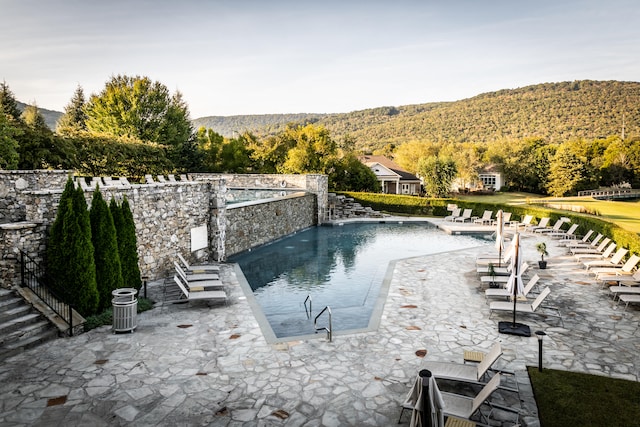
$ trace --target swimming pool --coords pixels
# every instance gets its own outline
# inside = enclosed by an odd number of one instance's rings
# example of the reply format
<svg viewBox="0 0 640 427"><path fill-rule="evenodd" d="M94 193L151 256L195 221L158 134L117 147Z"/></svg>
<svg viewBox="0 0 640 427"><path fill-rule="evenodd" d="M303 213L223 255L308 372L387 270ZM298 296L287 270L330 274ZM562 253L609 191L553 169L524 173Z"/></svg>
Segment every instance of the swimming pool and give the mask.
<svg viewBox="0 0 640 427"><path fill-rule="evenodd" d="M301 336L315 333L313 317L326 306L331 307L334 332L368 328L386 275L389 262L393 260L477 246L486 241L470 236L450 236L428 223L406 223L363 223L316 227L306 230L251 251L228 258L238 264L252 292L247 298L254 298L258 308L266 319L276 338ZM310 320L306 314L304 302L308 295L313 303L313 315ZM386 298L386 293L379 297Z"/></svg>

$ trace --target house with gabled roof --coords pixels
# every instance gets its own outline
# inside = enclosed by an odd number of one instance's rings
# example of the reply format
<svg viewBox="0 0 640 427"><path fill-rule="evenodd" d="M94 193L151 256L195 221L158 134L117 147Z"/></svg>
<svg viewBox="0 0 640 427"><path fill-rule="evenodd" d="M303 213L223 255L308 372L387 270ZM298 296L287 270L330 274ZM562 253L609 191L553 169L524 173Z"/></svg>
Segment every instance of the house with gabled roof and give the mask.
<svg viewBox="0 0 640 427"><path fill-rule="evenodd" d="M412 174L404 170L398 165L390 159L384 156L369 155L359 156L359 160L373 171L381 185L382 192L389 194L399 194L416 195L421 193L421 182L419 178Z"/></svg>

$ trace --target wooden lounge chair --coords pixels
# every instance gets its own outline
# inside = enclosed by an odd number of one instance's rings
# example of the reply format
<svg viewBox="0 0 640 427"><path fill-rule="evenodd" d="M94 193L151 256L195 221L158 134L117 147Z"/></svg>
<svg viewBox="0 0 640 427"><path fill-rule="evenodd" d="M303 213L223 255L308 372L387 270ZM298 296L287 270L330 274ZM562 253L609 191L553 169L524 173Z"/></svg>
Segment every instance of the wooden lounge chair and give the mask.
<svg viewBox="0 0 640 427"><path fill-rule="evenodd" d="M193 265L189 264L183 256L179 253L177 253L177 256L182 265L184 270L188 273L192 274L201 273L219 273L220 269L219 265L211 264Z"/></svg>
<svg viewBox="0 0 640 427"><path fill-rule="evenodd" d="M227 298L225 291L202 291L194 292L196 291L189 292L184 286L178 277L174 275L174 281L179 287L188 302L195 301L199 301L206 300L220 302L226 302Z"/></svg>
<svg viewBox="0 0 640 427"><path fill-rule="evenodd" d="M515 309L518 314L535 314L539 313L538 310L543 302L550 293L550 290L547 286L532 303L515 303ZM494 301L490 303L490 318L494 311L501 311L512 312L514 309L514 303L510 301ZM559 317L562 323L563 323L560 311L556 308L546 306L546 308L554 311L553 315Z"/></svg>
<svg viewBox="0 0 640 427"><path fill-rule="evenodd" d="M511 298L514 294L505 288L490 288L485 290L485 298L498 297ZM527 297L527 295L533 288L536 285L540 278L536 273L527 283L523 290L523 296Z"/></svg>

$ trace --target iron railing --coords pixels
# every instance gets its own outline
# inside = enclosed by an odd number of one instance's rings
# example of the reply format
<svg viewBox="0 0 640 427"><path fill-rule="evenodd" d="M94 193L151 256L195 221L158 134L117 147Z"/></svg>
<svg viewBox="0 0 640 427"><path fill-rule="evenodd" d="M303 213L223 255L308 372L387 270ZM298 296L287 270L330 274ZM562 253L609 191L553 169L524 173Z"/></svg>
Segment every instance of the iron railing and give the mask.
<svg viewBox="0 0 640 427"><path fill-rule="evenodd" d="M66 303L52 290L47 286L43 269L40 265L27 254L21 250L21 286L29 288L45 304L66 322L70 328L65 332L73 337L73 310L71 305Z"/></svg>

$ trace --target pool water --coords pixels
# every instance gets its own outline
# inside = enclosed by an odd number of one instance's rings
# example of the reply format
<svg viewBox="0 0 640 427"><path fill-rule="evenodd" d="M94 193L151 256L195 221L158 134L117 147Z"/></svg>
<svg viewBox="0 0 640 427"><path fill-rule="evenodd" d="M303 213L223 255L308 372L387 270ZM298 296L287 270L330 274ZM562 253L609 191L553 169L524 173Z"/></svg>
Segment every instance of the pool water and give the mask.
<svg viewBox="0 0 640 427"><path fill-rule="evenodd" d="M390 261L405 258L477 246L486 241L470 236L450 236L428 223L360 223L341 226L315 227L245 253L230 258L229 262L237 262L253 292L253 296L277 338L314 334L313 318L326 306L331 307L333 332L368 328ZM308 295L312 299L312 318L308 318L304 303ZM317 326L326 326L327 320L320 318Z"/></svg>

